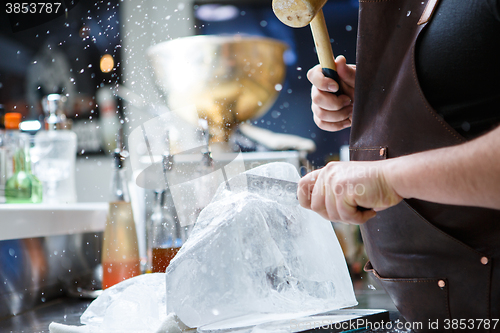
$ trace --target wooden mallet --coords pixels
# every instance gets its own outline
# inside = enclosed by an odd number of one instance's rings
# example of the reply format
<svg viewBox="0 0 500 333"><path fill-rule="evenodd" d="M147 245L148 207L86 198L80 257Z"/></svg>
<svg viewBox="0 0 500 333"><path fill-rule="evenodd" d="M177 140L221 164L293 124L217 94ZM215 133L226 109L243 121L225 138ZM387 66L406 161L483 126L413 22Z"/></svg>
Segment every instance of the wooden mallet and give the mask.
<svg viewBox="0 0 500 333"><path fill-rule="evenodd" d="M335 80L339 85L339 90L334 94L338 96L342 94L340 87L340 81L330 43L330 40L322 9L327 0L272 0L272 6L273 10L278 19L286 25L297 28L310 24L311 29L319 61L324 75Z"/></svg>

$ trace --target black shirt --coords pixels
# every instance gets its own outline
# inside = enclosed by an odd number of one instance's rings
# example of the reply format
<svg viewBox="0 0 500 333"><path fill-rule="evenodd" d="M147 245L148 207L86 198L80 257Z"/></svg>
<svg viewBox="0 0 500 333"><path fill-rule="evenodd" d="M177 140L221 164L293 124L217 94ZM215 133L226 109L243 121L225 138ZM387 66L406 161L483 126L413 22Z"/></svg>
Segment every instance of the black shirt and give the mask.
<svg viewBox="0 0 500 333"><path fill-rule="evenodd" d="M491 129L500 123L500 0L441 0L431 20L421 33L416 46L416 60L417 72L422 89L429 102L446 121L461 134L469 139L476 137Z"/></svg>

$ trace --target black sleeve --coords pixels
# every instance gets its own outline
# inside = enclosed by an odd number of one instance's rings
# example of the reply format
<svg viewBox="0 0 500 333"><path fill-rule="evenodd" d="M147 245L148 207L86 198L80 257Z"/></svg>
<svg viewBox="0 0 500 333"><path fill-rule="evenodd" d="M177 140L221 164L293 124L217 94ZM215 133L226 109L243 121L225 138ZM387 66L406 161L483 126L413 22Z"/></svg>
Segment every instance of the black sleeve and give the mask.
<svg viewBox="0 0 500 333"><path fill-rule="evenodd" d="M491 11L491 13L500 23L500 0L487 0L487 3Z"/></svg>
<svg viewBox="0 0 500 333"><path fill-rule="evenodd" d="M466 138L471 139L484 133L500 123L500 60L500 4L500 0L468 0L464 1L448 0L440 0L437 9L428 25L424 28L417 42L415 57L418 78L424 95L432 106L444 119L450 125Z"/></svg>

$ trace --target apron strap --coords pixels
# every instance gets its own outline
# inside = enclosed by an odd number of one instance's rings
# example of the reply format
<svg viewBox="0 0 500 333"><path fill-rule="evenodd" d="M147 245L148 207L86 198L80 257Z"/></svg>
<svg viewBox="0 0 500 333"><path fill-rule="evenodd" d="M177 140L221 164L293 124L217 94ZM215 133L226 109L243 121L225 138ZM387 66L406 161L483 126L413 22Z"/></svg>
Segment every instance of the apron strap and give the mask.
<svg viewBox="0 0 500 333"><path fill-rule="evenodd" d="M417 24L420 25L427 23L431 18L433 13L434 13L436 7L439 0L429 0Z"/></svg>

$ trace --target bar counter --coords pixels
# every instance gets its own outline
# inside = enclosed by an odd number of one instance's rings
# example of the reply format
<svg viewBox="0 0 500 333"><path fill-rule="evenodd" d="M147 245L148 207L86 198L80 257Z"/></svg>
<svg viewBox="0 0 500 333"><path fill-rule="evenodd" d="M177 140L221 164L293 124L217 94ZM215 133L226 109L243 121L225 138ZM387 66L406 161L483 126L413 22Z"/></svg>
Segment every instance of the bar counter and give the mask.
<svg viewBox="0 0 500 333"><path fill-rule="evenodd" d="M67 325L80 325L80 316L86 309L93 299L75 298L64 297L66 298L59 298L41 305L33 309L0 321L0 332L5 333L45 333L49 332L48 326L52 322L56 322ZM356 295L359 305L354 309L384 309L389 311L389 318L393 324L403 321L402 320L393 303L382 289L373 286L370 279L365 276L366 282L359 280L354 282ZM398 332L411 332L411 330L394 329L374 330L359 330L356 332L377 332L381 333Z"/></svg>

